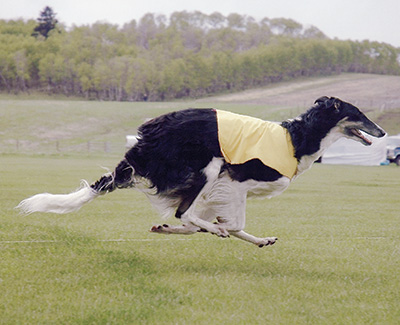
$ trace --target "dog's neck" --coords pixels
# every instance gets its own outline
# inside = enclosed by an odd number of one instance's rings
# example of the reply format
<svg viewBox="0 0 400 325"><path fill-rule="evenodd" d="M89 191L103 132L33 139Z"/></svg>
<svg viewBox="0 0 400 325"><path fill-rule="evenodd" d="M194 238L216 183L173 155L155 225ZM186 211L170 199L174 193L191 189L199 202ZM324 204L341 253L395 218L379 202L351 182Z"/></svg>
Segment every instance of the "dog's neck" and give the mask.
<svg viewBox="0 0 400 325"><path fill-rule="evenodd" d="M286 128L291 136L291 137L295 152L295 156L298 161L298 166L296 176L298 176L307 170L312 167L313 163L320 158L327 148L343 136L338 127L324 128L317 124L314 126L312 122L304 120L304 116L300 116L295 119L286 121L282 123L282 126Z"/></svg>

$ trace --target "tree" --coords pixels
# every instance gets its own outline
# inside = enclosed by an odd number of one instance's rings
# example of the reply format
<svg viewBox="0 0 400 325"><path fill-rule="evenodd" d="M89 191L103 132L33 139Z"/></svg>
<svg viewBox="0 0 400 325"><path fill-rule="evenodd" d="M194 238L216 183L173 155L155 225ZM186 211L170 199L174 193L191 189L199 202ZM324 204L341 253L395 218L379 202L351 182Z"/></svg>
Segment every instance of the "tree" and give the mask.
<svg viewBox="0 0 400 325"><path fill-rule="evenodd" d="M270 21L270 27L273 32L279 35L281 35L293 37L297 37L301 34L303 27L301 24L291 19L281 18L275 18Z"/></svg>
<svg viewBox="0 0 400 325"><path fill-rule="evenodd" d="M56 24L58 23L57 19L55 17L56 15L51 7L47 6L46 6L42 12L40 13L40 17L36 20L40 23L34 29L32 36L37 37L41 35L47 39L50 31L56 28Z"/></svg>
<svg viewBox="0 0 400 325"><path fill-rule="evenodd" d="M138 45L147 50L149 49L149 43L154 37L165 29L165 23L166 17L162 15L157 16L153 14L149 13L141 18L138 25L137 29L138 33Z"/></svg>
<svg viewBox="0 0 400 325"><path fill-rule="evenodd" d="M345 72L359 72L400 74L400 49L386 44L366 41L362 42L331 40L315 27L304 28L301 24L289 19L271 19L265 18L260 21L246 15L232 14L226 17L218 13L207 15L200 12L174 12L169 19L164 15L147 14L137 23L133 20L122 28L106 23L96 23L92 25L76 26L66 30L58 23L51 8L46 7L38 20L0 21L0 91L14 92L46 89L50 93L61 93L105 100L163 100L190 96L196 97L214 93L258 87L271 83L298 77ZM37 38L31 36L34 28Z"/></svg>

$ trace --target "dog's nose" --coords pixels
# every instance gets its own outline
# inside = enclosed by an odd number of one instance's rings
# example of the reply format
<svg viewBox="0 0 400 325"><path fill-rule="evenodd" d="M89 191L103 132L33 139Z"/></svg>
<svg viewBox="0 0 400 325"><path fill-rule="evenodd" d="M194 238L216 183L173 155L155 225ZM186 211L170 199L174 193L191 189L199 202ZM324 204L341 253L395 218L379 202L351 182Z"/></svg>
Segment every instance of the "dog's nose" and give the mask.
<svg viewBox="0 0 400 325"><path fill-rule="evenodd" d="M372 122L373 124L373 129L370 131L373 131L369 134L371 135L378 138L384 137L386 135L386 131L378 125Z"/></svg>
<svg viewBox="0 0 400 325"><path fill-rule="evenodd" d="M379 130L379 135L376 137L380 137L378 138L383 137L386 135L386 132L382 129Z"/></svg>

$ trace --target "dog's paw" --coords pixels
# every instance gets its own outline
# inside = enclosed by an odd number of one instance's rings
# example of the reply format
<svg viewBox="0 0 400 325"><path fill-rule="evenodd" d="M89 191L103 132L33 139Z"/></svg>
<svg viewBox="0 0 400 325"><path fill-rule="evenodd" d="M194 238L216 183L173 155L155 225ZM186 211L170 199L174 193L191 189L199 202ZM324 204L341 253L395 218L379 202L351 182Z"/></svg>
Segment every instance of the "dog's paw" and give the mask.
<svg viewBox="0 0 400 325"><path fill-rule="evenodd" d="M230 237L229 233L226 228L220 225L216 224L214 224L212 229L209 230L210 232L211 233L218 236L219 237L225 238L229 238Z"/></svg>
<svg viewBox="0 0 400 325"><path fill-rule="evenodd" d="M153 226L150 230L150 232L165 234L169 234L171 232L166 231L166 228L169 228L169 225L165 224L163 225L157 225Z"/></svg>
<svg viewBox="0 0 400 325"><path fill-rule="evenodd" d="M264 238L257 242L256 245L261 248L265 246L276 244L274 243L279 239L276 237L267 237L265 238Z"/></svg>

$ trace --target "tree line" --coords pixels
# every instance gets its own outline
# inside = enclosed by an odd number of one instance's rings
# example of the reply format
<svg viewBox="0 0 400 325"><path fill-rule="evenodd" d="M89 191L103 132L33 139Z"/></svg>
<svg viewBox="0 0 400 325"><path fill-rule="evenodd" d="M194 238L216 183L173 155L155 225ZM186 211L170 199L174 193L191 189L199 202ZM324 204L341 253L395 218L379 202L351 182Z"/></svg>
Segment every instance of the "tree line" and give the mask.
<svg viewBox="0 0 400 325"><path fill-rule="evenodd" d="M350 72L400 75L400 49L384 43L365 41L361 42L330 39L314 26L306 28L296 21L282 18L257 21L252 17L236 14L224 15L217 13L209 15L199 12L183 12L174 12L169 17L147 13L138 21L133 20L121 27L112 24L100 22L90 25L66 27L56 21L44 36L36 20L0 20L0 92L15 92L45 91L51 94L60 93L70 96L80 96L90 99L126 101L153 100L157 101L176 98L205 96L209 94L247 89L293 78Z"/></svg>

